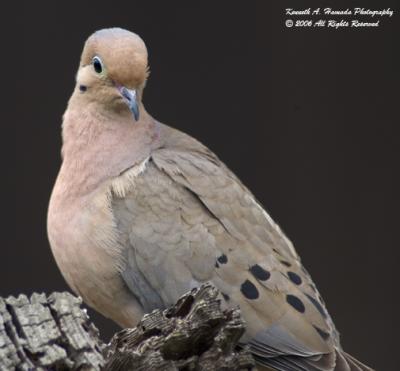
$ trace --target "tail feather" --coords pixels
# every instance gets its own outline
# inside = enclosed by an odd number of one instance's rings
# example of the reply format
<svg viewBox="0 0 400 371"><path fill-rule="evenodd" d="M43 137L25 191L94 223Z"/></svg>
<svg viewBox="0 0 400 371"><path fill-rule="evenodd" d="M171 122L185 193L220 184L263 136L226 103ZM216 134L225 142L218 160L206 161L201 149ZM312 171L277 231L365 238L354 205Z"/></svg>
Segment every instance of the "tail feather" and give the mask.
<svg viewBox="0 0 400 371"><path fill-rule="evenodd" d="M373 369L365 365L347 353L341 350L337 350L336 353L337 357L336 358L337 360L336 365L334 370L337 371L349 371L347 370L354 371L374 371ZM343 359L347 365L347 368L343 368L343 366L341 362L341 359Z"/></svg>
<svg viewBox="0 0 400 371"><path fill-rule="evenodd" d="M351 371L351 367L344 356L342 351L335 351L336 358L336 362L334 370L337 371Z"/></svg>
<svg viewBox="0 0 400 371"><path fill-rule="evenodd" d="M284 355L268 358L264 358L255 356L258 370L299 371L374 371L373 369L365 365L347 353L339 349L335 349L332 353L322 354L318 356L305 357L297 356Z"/></svg>

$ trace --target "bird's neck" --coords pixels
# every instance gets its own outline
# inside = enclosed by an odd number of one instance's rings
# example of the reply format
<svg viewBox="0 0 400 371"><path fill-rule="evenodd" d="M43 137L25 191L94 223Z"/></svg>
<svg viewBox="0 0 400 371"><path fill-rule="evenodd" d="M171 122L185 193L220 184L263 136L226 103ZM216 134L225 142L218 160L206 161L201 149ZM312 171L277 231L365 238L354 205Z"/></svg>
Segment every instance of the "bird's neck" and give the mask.
<svg viewBox="0 0 400 371"><path fill-rule="evenodd" d="M141 103L140 108L140 120L136 122L131 114L119 114L105 111L94 103L81 108L71 102L64 116L63 125L63 146L62 151L63 161L55 188L60 193L60 197L71 198L88 195L104 183L120 174L126 169L139 163L148 158L152 150L160 145L160 137L158 124L145 110Z"/></svg>

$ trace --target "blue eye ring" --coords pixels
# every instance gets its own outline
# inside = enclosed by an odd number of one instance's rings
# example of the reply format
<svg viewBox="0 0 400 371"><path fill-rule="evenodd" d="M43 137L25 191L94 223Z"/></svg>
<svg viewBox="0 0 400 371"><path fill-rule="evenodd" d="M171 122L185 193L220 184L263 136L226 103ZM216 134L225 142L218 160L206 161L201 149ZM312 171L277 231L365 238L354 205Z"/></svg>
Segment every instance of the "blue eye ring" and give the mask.
<svg viewBox="0 0 400 371"><path fill-rule="evenodd" d="M103 64L101 60L98 56L95 56L92 60L93 67L95 71L95 72L99 74L103 72Z"/></svg>

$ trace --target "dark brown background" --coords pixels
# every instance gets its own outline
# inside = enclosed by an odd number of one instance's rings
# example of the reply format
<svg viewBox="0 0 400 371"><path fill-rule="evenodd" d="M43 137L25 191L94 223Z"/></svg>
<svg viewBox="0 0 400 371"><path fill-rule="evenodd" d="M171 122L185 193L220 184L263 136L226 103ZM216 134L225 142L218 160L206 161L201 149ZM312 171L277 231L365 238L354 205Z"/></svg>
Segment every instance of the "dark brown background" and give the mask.
<svg viewBox="0 0 400 371"><path fill-rule="evenodd" d="M381 20L383 26L377 29L324 30L286 28L284 10L289 4L275 1L276 5L266 5L267 1L250 1L235 5L230 1L190 2L132 1L126 2L62 2L43 5L28 1L21 4L15 24L19 32L13 36L19 48L9 61L16 73L13 82L18 121L12 115L8 121L15 129L15 162L11 165L9 153L2 171L4 184L12 187L14 198L4 196L4 215L16 215L12 225L3 224L6 239L0 251L0 295L67 289L49 251L45 225L47 204L60 162L60 131L61 117L74 84L74 76L84 40L96 29L112 26L121 26L139 33L147 43L150 55L151 75L145 95L146 108L158 119L191 134L208 145L239 175L291 238L318 286L342 335L343 346L347 351L380 370L396 370L395 357L398 345L394 319L398 314L398 220L399 140L398 89L399 47L394 32L399 15ZM107 339L116 328L111 322L93 313L93 319ZM361 1L344 7L353 6L375 7ZM392 5L386 1L374 6L382 8ZM309 7L296 1L296 8Z"/></svg>

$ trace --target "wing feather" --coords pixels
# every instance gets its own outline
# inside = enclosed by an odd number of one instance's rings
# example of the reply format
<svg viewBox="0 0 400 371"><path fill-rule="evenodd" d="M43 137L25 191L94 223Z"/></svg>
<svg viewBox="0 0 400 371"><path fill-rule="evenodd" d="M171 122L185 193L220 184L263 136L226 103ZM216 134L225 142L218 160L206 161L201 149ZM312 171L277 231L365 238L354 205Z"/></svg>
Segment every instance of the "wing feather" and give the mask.
<svg viewBox="0 0 400 371"><path fill-rule="evenodd" d="M123 276L128 285L147 310L172 304L186 291L207 281L213 282L223 294L225 305L240 305L244 317L247 323L247 330L241 341L249 344L254 355L261 364L281 370L332 370L336 361L336 350L339 346L338 335L331 319L309 275L302 266L300 260L291 243L250 192L207 148L187 137L176 139L174 143L154 151L144 170L135 178L130 187L121 184L125 191L123 197L115 193L112 203L113 212L121 231L122 243L129 246L125 259L127 263Z"/></svg>

